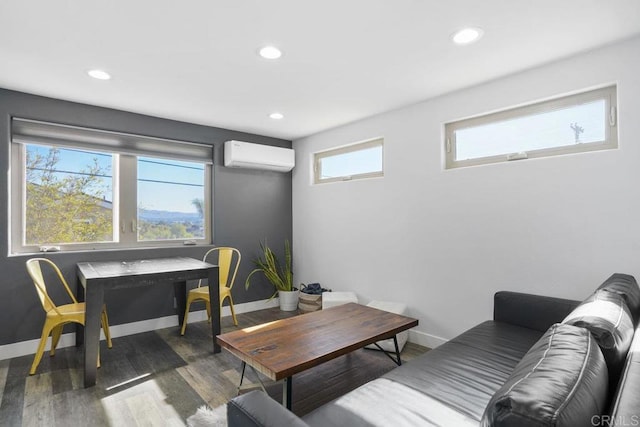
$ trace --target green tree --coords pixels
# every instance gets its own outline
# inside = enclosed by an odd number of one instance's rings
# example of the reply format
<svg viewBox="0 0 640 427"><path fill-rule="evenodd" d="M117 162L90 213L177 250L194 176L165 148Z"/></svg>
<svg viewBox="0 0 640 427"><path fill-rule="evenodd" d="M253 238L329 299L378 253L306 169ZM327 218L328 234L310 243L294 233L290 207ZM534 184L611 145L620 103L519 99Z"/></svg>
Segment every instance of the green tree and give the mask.
<svg viewBox="0 0 640 427"><path fill-rule="evenodd" d="M98 163L97 159L78 172L72 173L62 173L56 169L60 159L60 149L52 147L45 156L27 149L26 172L26 245L69 243L82 243L112 240L113 230L112 209L110 203L104 199L108 188L101 177L107 172Z"/></svg>
<svg viewBox="0 0 640 427"><path fill-rule="evenodd" d="M155 240L171 240L192 238L193 234L187 231L187 226L182 223L173 223L159 222L157 223L141 220L139 222L139 238L144 241Z"/></svg>
<svg viewBox="0 0 640 427"><path fill-rule="evenodd" d="M196 198L192 200L192 203L196 209L198 213L201 218L204 218L204 200L199 198Z"/></svg>

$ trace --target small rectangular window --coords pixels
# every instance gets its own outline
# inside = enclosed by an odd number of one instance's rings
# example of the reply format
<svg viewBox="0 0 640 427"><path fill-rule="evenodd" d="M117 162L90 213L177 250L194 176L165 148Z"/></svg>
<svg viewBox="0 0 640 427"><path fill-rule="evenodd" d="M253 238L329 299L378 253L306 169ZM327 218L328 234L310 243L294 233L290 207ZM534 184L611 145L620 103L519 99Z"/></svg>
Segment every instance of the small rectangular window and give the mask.
<svg viewBox="0 0 640 427"><path fill-rule="evenodd" d="M380 177L384 175L383 164L383 148L384 143L383 138L375 139L354 144L317 153L314 154L314 184L375 177Z"/></svg>
<svg viewBox="0 0 640 427"><path fill-rule="evenodd" d="M604 88L569 96L446 124L445 131L446 168L452 168L581 152L617 148L616 103L616 86Z"/></svg>

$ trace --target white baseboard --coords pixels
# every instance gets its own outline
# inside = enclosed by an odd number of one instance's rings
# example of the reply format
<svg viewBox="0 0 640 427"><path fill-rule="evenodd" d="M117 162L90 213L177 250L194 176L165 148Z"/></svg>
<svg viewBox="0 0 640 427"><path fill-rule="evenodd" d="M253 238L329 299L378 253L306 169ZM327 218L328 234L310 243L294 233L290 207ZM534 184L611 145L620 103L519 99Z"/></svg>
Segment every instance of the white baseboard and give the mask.
<svg viewBox="0 0 640 427"><path fill-rule="evenodd" d="M171 327L178 327L177 315L163 317L118 325L110 326L110 331L113 338L151 331ZM0 360L34 354L40 339L34 339L0 346ZM420 331L410 330L408 341L420 345L433 349L449 340ZM233 305L237 314L251 312L279 306L278 297L270 300L263 300ZM62 335L57 348L71 347L75 345L75 333L68 333ZM207 317L205 310L189 312L188 323L204 321ZM224 305L221 316L226 317L231 315L229 307ZM51 344L49 339L45 352L49 350ZM101 331L101 340L106 339Z"/></svg>
<svg viewBox="0 0 640 427"><path fill-rule="evenodd" d="M433 349L443 344L449 340L430 334L424 332L413 330L409 330L409 336L408 341L419 345Z"/></svg>
<svg viewBox="0 0 640 427"><path fill-rule="evenodd" d="M178 319L176 315L123 324L110 326L110 330L112 338L124 336L166 328L178 326ZM39 344L39 339L35 339L0 346L0 360L3 360L26 355L34 354ZM250 312L278 306L279 302L278 297L270 300L262 300L239 304L235 304L234 307L236 314ZM62 348L75 346L75 333L67 333L62 335L57 348ZM188 323L203 321L207 319L206 311L204 310L190 312L188 318ZM228 306L223 306L221 317L232 316ZM50 338L45 349L45 351L49 351L50 347ZM101 340L105 339L104 335L101 330Z"/></svg>

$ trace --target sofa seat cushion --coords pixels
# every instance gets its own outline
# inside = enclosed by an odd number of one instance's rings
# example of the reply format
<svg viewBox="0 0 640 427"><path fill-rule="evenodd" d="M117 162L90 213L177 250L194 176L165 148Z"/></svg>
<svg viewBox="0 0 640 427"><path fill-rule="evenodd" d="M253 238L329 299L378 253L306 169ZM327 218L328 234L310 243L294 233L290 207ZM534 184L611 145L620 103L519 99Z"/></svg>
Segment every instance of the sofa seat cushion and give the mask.
<svg viewBox="0 0 640 427"><path fill-rule="evenodd" d="M487 403L493 394L504 382L523 356L543 333L499 322L487 321L467 331L448 342L400 366L382 377L403 390L419 394L425 402L438 402L442 405L441 412L445 409L466 419L474 420L477 425ZM367 384L340 398L350 403L349 410L354 423L358 417L367 418L367 412L373 411L378 405L369 402ZM321 419L330 413L331 409L323 409L311 418L317 425L322 425ZM385 411L395 411L398 400L388 399L392 404L379 406ZM403 417L410 419L409 411L426 412L417 408L412 409L408 406ZM362 396L363 400L362 405L354 404L351 399L355 396ZM324 406L332 409L335 401ZM357 414L358 407L363 413ZM331 419L340 418L332 415ZM348 422L341 425L352 425ZM344 408L338 411L344 413Z"/></svg>
<svg viewBox="0 0 640 427"><path fill-rule="evenodd" d="M312 427L369 427L373 426L386 427L442 426L447 425L459 427L474 427L478 426L478 421L458 412L437 400L423 393L412 388L385 378L380 378L366 384L347 394L323 406L303 417L303 421Z"/></svg>
<svg viewBox="0 0 640 427"><path fill-rule="evenodd" d="M303 419L312 426L365 426L378 425L382 426L415 425L477 425L490 398L506 380L520 360L540 337L541 332L500 322L487 321L467 331L448 342L408 362L377 379L321 407ZM449 422L441 421L449 416Z"/></svg>
<svg viewBox="0 0 640 427"><path fill-rule="evenodd" d="M500 322L486 321L438 347L382 376L424 393L470 418L479 421L488 402L493 394L506 380L522 357L541 336L541 332Z"/></svg>
<svg viewBox="0 0 640 427"><path fill-rule="evenodd" d="M485 427L500 427L583 426L592 425L593 418L605 412L607 400L608 380L607 368L602 354L590 332L583 328L565 324L556 324L551 327L523 358L507 381L495 394L487 406L481 425Z"/></svg>

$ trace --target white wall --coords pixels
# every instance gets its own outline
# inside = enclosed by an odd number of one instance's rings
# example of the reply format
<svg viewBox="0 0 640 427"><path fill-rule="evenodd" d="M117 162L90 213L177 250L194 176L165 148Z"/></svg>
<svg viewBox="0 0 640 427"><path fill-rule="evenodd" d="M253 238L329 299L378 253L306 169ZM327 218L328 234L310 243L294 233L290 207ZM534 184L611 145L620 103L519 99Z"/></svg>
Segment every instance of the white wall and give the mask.
<svg viewBox="0 0 640 427"><path fill-rule="evenodd" d="M640 276L640 37L635 39L344 126L293 142L297 158L293 178L293 236L295 279L299 282L317 282L334 290L354 290L363 303L375 299L407 302L420 323L412 337L435 345L492 316L492 293L503 289L578 299L584 298L614 271ZM450 170L443 169L442 131L445 122L609 83L618 83L619 123L619 149ZM379 136L385 137L385 178L311 186L311 156L316 151Z"/></svg>

